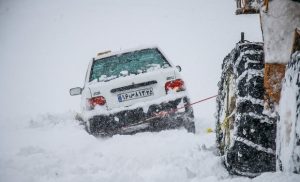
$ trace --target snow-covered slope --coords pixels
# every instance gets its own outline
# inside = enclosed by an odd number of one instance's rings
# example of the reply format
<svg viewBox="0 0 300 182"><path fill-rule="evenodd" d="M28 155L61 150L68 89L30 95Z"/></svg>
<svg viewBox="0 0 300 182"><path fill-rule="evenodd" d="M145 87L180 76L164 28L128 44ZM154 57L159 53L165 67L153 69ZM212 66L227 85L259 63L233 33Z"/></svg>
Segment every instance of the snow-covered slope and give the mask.
<svg viewBox="0 0 300 182"><path fill-rule="evenodd" d="M149 181L164 182L207 181L211 182L218 181L229 181L244 182L253 181L248 178L230 176L221 164L221 158L215 155L214 137L214 133L208 134L203 130L211 124L200 120L197 127L198 133L195 135L188 133L184 130L177 130L165 131L158 133L141 133L131 136L115 136L111 138L96 138L88 134L74 119L74 113L67 113L58 115L42 115L29 120L22 120L23 124L19 124L20 120L12 121L8 124L1 123L0 142L0 181L7 182L54 182L61 181L65 182L69 181L76 182L106 182L110 181L115 182L138 182ZM271 173L266 173L252 180L256 182L265 182L267 181L278 182L284 181L291 182L299 181L300 176L295 174Z"/></svg>
<svg viewBox="0 0 300 182"><path fill-rule="evenodd" d="M195 115L199 118L196 123L197 127L197 135L190 134L183 130L175 130L158 133L142 133L132 136L116 136L105 139L98 139L86 133L83 127L74 120L75 113L36 115L38 113L52 113L79 109L79 98L69 97L68 88L82 85L88 62L98 51L127 49L142 45L158 45L174 63L182 66L184 78L193 101L216 93L223 58L238 40L240 31L245 31L247 40L261 41L258 15L234 16L235 3L231 0L224 1L214 0L209 1L199 0L182 1L178 0L87 0L83 1L79 0L10 0L0 2L0 89L0 182L52 182L60 181L67 182L120 181L124 182L141 181L234 181L238 182L253 181L247 178L229 176L221 164L221 158L215 155L214 134L204 133L207 127L214 127L215 102L208 102L195 107ZM267 173L252 180L256 182L269 181L299 181L299 174ZM22 115L28 115L31 119L25 119Z"/></svg>

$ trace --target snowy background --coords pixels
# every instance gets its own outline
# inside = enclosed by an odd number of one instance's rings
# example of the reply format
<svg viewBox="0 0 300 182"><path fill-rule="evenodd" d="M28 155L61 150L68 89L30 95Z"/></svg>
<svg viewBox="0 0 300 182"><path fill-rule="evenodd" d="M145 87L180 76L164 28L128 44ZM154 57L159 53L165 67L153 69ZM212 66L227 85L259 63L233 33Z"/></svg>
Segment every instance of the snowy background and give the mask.
<svg viewBox="0 0 300 182"><path fill-rule="evenodd" d="M181 65L183 69L182 75L187 83L189 93L193 101L217 94L217 84L221 71L221 63L226 54L233 48L235 43L240 39L240 32L245 30L247 39L261 41L261 34L258 15L248 16L234 16L235 1L231 0L212 0L208 2L203 0L190 0L186 2L178 0L87 0L83 1L75 0L71 1L21 0L0 0L0 82L1 88L0 101L0 117L9 117L18 115L31 116L47 112L52 113L59 113L71 110L79 111L79 97L69 97L69 89L76 86L83 86L84 78L88 63L97 53L107 50L117 51L141 46L158 45L176 65ZM213 102L209 102L205 105L195 107L197 117L211 119L215 108Z"/></svg>
<svg viewBox="0 0 300 182"><path fill-rule="evenodd" d="M183 68L182 74L193 102L217 93L217 83L220 77L222 60L240 38L240 32L245 31L247 40L262 41L258 15L234 16L235 1L231 0L191 0L187 1L171 0L87 0L83 1L75 0L48 1L44 0L0 0L0 101L0 182L15 182L26 181L30 182L55 181L164 181L251 181L247 178L230 176L221 164L221 158L215 155L214 134L205 133L206 128L214 126L214 118L215 102L212 100L194 107L197 120L197 135L189 134L182 130L165 131L160 133L142 133L132 136L116 136L106 139L98 139L87 134L83 128L74 119L75 112L79 110L80 97L71 97L68 92L71 87L82 86L88 61L98 53L107 50L117 51L141 46L158 45L173 62ZM299 174L267 173L253 180L254 181L300 181Z"/></svg>

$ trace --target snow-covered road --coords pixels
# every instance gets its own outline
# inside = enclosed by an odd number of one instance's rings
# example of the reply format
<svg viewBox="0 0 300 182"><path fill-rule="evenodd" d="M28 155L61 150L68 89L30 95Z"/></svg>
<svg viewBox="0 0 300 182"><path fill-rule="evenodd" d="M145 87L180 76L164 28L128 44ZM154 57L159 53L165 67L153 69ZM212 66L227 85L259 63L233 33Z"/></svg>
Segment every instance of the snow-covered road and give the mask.
<svg viewBox="0 0 300 182"><path fill-rule="evenodd" d="M54 181L73 182L119 182L134 182L153 181L157 182L214 181L251 181L249 178L230 176L222 165L220 157L216 155L214 143L215 138L213 133L209 134L205 132L206 128L214 125L205 121L197 120L197 135L189 133L182 129L165 131L158 133L141 133L130 136L122 136L118 135L110 138L96 138L88 134L80 124L74 118L74 113L67 113L58 115L43 115L23 122L13 121L1 124L0 143L0 182L50 182ZM266 173L252 181L270 181L275 182L288 181L292 182L300 179L299 175L294 174L272 173Z"/></svg>
<svg viewBox="0 0 300 182"><path fill-rule="evenodd" d="M254 41L262 41L258 15L234 16L235 0L191 0L187 1L175 0L58 0L0 0L0 117L0 182L118 182L141 182L145 181L162 182L231 181L244 182L253 180L243 177L230 176L222 165L221 158L215 154L215 133L206 134L205 129L214 125L215 102L195 105L194 109L197 120L196 124L197 134L193 135L183 130L174 130L157 133L141 133L131 136L117 136L104 139L92 137L74 119L74 113L36 115L40 113L66 112L70 110L79 110L79 98L70 97L68 92L69 88L82 85L88 62L99 51L109 50L116 51L144 45L158 45L174 63L182 66L182 73L192 100L195 101L216 94L218 80L220 76L222 60L238 40L241 31L246 32L246 39ZM266 173L253 179L256 182L300 181L299 175L279 173Z"/></svg>

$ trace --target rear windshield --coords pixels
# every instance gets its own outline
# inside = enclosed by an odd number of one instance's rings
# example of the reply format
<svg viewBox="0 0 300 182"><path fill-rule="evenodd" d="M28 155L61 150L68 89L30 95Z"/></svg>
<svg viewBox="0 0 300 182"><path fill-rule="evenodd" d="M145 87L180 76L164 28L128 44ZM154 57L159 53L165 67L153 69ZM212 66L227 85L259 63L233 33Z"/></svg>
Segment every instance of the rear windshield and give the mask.
<svg viewBox="0 0 300 182"><path fill-rule="evenodd" d="M92 67L89 81L95 81L99 82L108 81L115 79L119 77L124 77L130 75L136 75L160 69L171 67L171 66L157 48L152 49L145 49L137 51L125 53L118 55L113 56L100 59L94 61Z"/></svg>

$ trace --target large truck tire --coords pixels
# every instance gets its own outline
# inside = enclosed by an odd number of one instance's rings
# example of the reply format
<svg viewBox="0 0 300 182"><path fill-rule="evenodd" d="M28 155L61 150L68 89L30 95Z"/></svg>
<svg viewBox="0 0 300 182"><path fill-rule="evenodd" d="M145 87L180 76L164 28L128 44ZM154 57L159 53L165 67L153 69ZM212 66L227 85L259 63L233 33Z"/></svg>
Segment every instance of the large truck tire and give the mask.
<svg viewBox="0 0 300 182"><path fill-rule="evenodd" d="M263 44L251 42L239 42L233 50L224 59L222 66L222 73L220 82L218 84L219 89L217 99L216 126L216 134L217 146L221 155L224 157L224 162L225 166L230 173L251 177L255 177L263 172L275 170L275 151L276 123L265 117L263 113L264 105L264 98L263 77L264 63Z"/></svg>
<svg viewBox="0 0 300 182"><path fill-rule="evenodd" d="M276 138L277 149L276 153L277 157L277 169L289 172L300 173L300 115L299 117L300 111L300 51L293 53L291 60L286 67L286 71L282 86L281 97L279 111L280 118L277 124L277 140Z"/></svg>

